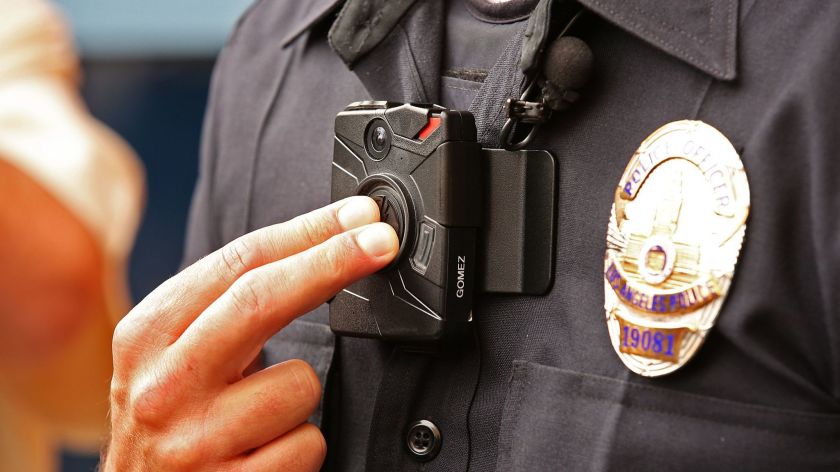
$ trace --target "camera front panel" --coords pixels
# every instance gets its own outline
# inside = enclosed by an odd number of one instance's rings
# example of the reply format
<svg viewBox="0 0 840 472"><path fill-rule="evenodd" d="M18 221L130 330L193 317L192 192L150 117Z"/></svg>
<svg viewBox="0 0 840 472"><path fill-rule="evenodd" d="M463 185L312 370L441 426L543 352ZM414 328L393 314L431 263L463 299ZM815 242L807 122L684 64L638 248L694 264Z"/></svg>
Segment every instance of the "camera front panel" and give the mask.
<svg viewBox="0 0 840 472"><path fill-rule="evenodd" d="M461 330L471 319L472 301L476 278L476 235L481 222L481 184L480 147L476 141L474 120L470 113L423 105L400 105L383 102L360 102L352 105L337 115L335 125L335 147L332 170L332 202L354 195L368 195L380 206L381 220L393 226L400 240L399 252L393 263L381 271L348 287L337 295L330 304L330 322L332 330L341 335L384 338L411 346L439 340Z"/></svg>

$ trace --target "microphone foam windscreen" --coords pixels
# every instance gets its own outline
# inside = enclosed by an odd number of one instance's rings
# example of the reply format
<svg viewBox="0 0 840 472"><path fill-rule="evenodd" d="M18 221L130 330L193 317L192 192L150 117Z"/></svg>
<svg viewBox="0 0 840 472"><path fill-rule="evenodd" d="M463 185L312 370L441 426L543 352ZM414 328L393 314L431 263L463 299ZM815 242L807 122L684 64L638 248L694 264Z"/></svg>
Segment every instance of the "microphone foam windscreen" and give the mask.
<svg viewBox="0 0 840 472"><path fill-rule="evenodd" d="M543 63L543 72L547 81L561 89L577 89L583 87L588 81L593 65L593 53L587 44L579 38L568 36L564 36L554 41L547 50Z"/></svg>

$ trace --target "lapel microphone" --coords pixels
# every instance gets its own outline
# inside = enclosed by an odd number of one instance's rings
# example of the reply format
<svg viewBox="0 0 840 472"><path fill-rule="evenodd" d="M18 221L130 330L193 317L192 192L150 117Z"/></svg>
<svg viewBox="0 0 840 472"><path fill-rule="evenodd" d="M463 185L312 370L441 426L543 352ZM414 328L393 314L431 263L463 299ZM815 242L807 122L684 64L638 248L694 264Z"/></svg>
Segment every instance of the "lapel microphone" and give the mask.
<svg viewBox="0 0 840 472"><path fill-rule="evenodd" d="M581 98L578 90L586 85L590 77L594 61L593 53L587 44L579 38L565 35L582 14L582 10L572 18L557 38L543 50L539 47L539 54L534 58L542 63L537 66L523 64L528 81L524 91L519 99L508 98L504 105L507 118L501 132L501 146L508 150L520 150L531 142L539 126L549 120L553 112L565 111ZM531 125L526 135L524 130L517 130L517 124Z"/></svg>
<svg viewBox="0 0 840 472"><path fill-rule="evenodd" d="M590 77L593 64L593 53L586 43L577 37L563 36L554 41L547 50L542 69L544 79L542 87L542 102L550 109L554 111L562 111L567 109L580 98L578 90L586 85Z"/></svg>

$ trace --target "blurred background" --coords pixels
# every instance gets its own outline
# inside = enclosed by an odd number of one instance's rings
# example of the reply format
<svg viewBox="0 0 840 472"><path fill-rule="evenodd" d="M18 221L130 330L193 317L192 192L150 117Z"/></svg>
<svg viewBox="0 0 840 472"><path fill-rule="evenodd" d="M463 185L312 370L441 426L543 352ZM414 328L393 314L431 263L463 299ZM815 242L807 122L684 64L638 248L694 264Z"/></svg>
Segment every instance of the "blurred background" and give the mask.
<svg viewBox="0 0 840 472"><path fill-rule="evenodd" d="M72 56L60 47L66 35L52 24L43 0L0 0L4 18L0 18L0 199L27 203L2 207L0 226L6 253L0 252L0 285L11 281L33 291L33 297L14 292L14 284L0 295L0 457L0 470L53 470L71 472L94 471L98 461L97 444L102 434L110 369L109 342L114 320L177 270L181 260L186 218L197 173L201 127L214 60L239 16L253 0L55 0L50 3L60 12L71 32L81 63L81 95L93 116L127 142L137 156L106 129L76 113L74 64L65 64L61 56ZM108 214L136 213L145 187L145 202L135 243L127 257L127 298L118 285L124 285L123 266L136 217L127 217L125 235L110 234L120 221L108 221ZM78 310L59 308L65 300L79 301L86 286L74 285L72 274L88 274L95 282L91 300L105 292L98 305L80 305ZM68 233L81 227L79 240L97 241L91 257L80 256ZM51 280L62 260L68 260L66 281ZM44 253L39 267L21 271L38 252ZM73 140L81 135L96 146L72 148ZM104 269L86 260L104 258ZM57 136L69 139L70 144L50 142ZM146 172L144 182L135 161L139 161ZM34 6L32 15L18 15ZM42 46L25 50L41 40Z"/></svg>
<svg viewBox="0 0 840 472"><path fill-rule="evenodd" d="M196 176L201 126L214 62L236 20L253 0L56 0L57 4L69 21L82 62L83 73L82 94L92 114L120 135L134 148L146 169L147 191L146 207L129 266L129 284L136 302L176 271L180 262L187 212Z"/></svg>
<svg viewBox="0 0 840 472"><path fill-rule="evenodd" d="M197 173L201 127L214 62L236 20L253 0L58 0L57 4L67 18L73 32L83 71L82 94L92 114L116 132L134 148L146 171L146 205L128 267L129 288L135 303L178 270L181 258L188 209ZM62 452L62 472L92 471L97 463L97 458L67 450Z"/></svg>

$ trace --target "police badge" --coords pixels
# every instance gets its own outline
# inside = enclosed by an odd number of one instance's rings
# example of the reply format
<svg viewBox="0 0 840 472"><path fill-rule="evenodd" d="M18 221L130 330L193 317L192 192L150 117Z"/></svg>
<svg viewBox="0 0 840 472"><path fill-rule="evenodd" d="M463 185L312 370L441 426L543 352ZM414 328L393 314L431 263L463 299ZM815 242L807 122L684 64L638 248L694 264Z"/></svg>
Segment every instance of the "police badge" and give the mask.
<svg viewBox="0 0 840 472"><path fill-rule="evenodd" d="M616 190L608 228L605 261L605 306L608 329L614 349L626 366L635 373L650 377L665 375L683 366L697 351L715 322L730 286L744 237L750 202L749 187L742 163L735 149L725 136L713 127L699 121L679 121L666 124L644 140L629 162Z"/></svg>

